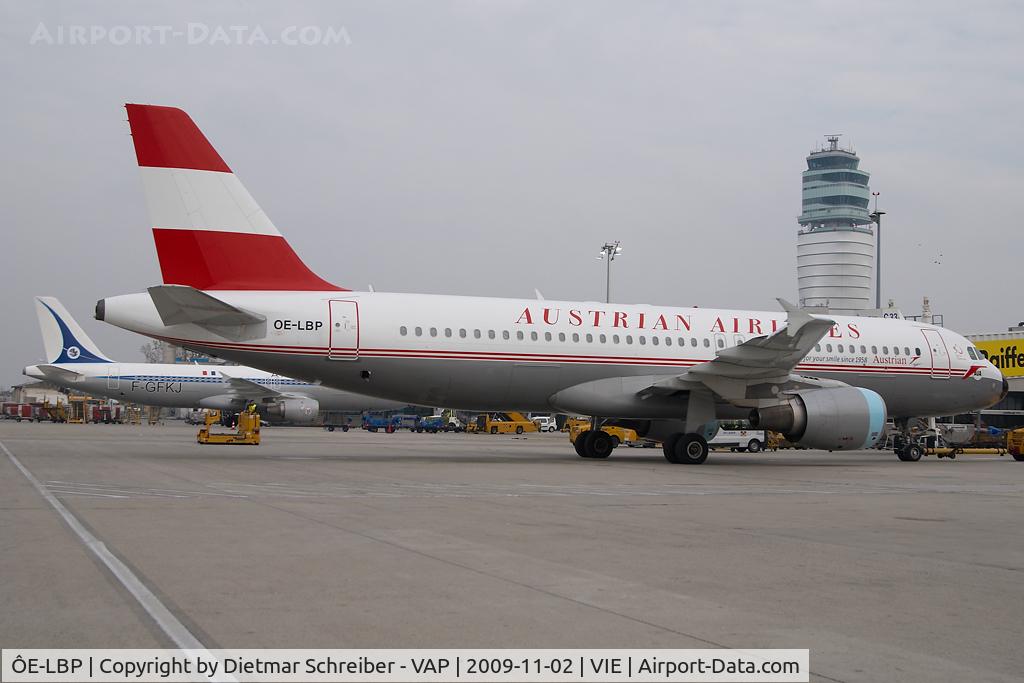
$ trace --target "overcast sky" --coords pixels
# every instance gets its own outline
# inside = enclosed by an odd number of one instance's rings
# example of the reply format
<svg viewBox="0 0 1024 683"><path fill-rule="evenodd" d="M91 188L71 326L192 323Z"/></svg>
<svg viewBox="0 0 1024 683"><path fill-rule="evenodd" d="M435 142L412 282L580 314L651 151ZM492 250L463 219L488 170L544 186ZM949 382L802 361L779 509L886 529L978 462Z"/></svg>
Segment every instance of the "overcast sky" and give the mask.
<svg viewBox="0 0 1024 683"><path fill-rule="evenodd" d="M259 3L3 2L0 55L3 86L1 192L4 348L0 385L22 382L21 367L43 356L32 295L57 295L109 356L139 361L142 338L91 319L97 298L142 290L160 280L123 102L175 105L189 112L300 255L323 277L346 287L396 291L531 297L536 286L549 298L597 300L603 296L604 265L593 258L604 240L622 239L625 251L613 271L613 300L624 302L776 309L775 296L796 300L795 250L804 157L831 132L858 151L884 210L883 295L916 314L925 294L950 327L962 332L998 332L1024 318L1021 296L1024 80L1024 5L1018 2L529 2ZM58 29L170 26L186 35L153 45L115 45L121 34L91 45L59 45ZM297 36L288 26L343 29L348 39L317 46L263 44L256 26L269 41ZM209 45L222 26L232 43ZM229 26L248 26L240 42Z"/></svg>

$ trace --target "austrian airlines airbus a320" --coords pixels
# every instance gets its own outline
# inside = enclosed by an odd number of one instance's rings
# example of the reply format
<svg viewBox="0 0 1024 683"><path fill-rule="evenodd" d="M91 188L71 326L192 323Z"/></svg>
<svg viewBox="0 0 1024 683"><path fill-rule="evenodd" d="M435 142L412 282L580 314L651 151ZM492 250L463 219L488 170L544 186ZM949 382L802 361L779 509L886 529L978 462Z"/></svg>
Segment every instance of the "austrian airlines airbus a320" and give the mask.
<svg viewBox="0 0 1024 683"><path fill-rule="evenodd" d="M886 419L955 414L986 407L1002 398L1008 388L1001 374L962 336L937 326L909 321L809 314L781 301L784 313L350 291L323 280L307 268L187 114L176 108L126 105L164 282L144 292L99 300L95 317L126 329L286 375L402 402L478 410L557 411L590 415L636 428L641 434L663 442L665 457L672 463L702 463L708 455L707 437L721 418L742 416L808 447L833 450L872 447L881 437ZM606 432L591 429L575 446L582 457L605 458L614 448ZM919 459L920 451L906 450L901 459Z"/></svg>

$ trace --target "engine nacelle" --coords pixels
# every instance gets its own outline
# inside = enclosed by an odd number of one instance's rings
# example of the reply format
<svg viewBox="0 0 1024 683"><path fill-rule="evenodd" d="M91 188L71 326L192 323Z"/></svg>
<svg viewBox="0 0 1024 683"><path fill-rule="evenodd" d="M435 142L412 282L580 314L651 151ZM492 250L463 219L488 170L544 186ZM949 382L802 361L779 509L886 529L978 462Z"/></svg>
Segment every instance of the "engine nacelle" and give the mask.
<svg viewBox="0 0 1024 683"><path fill-rule="evenodd" d="M268 419L275 421L281 421L300 425L311 424L316 418L319 411L319 402L313 399L296 397L277 399L271 402L265 403L261 406L261 410Z"/></svg>
<svg viewBox="0 0 1024 683"><path fill-rule="evenodd" d="M781 432L789 440L811 448L827 450L848 450L870 448L882 438L887 415L885 403L880 395L871 390L855 387L836 387L801 391L781 405L752 410L750 418L753 427Z"/></svg>

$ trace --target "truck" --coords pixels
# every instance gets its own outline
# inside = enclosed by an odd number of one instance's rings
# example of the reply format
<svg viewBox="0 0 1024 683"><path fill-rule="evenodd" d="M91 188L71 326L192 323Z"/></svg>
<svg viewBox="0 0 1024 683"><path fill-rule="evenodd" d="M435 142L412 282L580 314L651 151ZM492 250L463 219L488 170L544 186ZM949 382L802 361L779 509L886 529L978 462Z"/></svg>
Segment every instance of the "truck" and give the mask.
<svg viewBox="0 0 1024 683"><path fill-rule="evenodd" d="M1020 462L1024 461L1024 428L1016 429L1008 433L1007 438L1007 450L1016 461Z"/></svg>
<svg viewBox="0 0 1024 683"><path fill-rule="evenodd" d="M372 432L383 431L387 433L393 433L395 429L393 418L377 415L364 415L362 419L362 429Z"/></svg>
<svg viewBox="0 0 1024 683"><path fill-rule="evenodd" d="M520 412L504 412L502 413L485 413L478 416L476 431L492 434L507 434L511 433L520 434L539 431L537 425Z"/></svg>

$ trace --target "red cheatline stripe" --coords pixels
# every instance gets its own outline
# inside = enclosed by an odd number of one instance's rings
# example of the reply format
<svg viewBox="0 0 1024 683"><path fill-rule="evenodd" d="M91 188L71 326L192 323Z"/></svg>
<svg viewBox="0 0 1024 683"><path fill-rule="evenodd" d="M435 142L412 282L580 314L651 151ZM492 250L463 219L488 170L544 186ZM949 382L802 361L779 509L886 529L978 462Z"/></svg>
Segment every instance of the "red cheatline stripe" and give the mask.
<svg viewBox="0 0 1024 683"><path fill-rule="evenodd" d="M457 352L435 351L359 349L360 357L387 358L405 358L447 360L480 360L514 362L534 361L538 362L617 365L639 365L655 367L689 367L706 361L700 360L688 360L583 356L549 356L522 354L507 354L496 352ZM301 355L322 356L329 352L328 347L286 347L267 345L243 344L219 342L207 342L171 337L161 337L175 343L258 353L271 352L286 355ZM920 375L932 374L932 368L883 367L869 368L861 366L836 366L825 368L799 365L794 370L810 372L833 373L837 372L850 373ZM334 347L333 352L355 351L352 347ZM948 374L947 369L935 369L936 374Z"/></svg>
<svg viewBox="0 0 1024 683"><path fill-rule="evenodd" d="M127 112L139 166L190 169L225 172L230 173L230 169L190 117L178 108L148 105L126 104Z"/></svg>
<svg viewBox="0 0 1024 683"><path fill-rule="evenodd" d="M347 291L320 278L305 265L282 236L202 230L154 228L153 234L164 283L186 285L203 290L275 290L298 291Z"/></svg>

